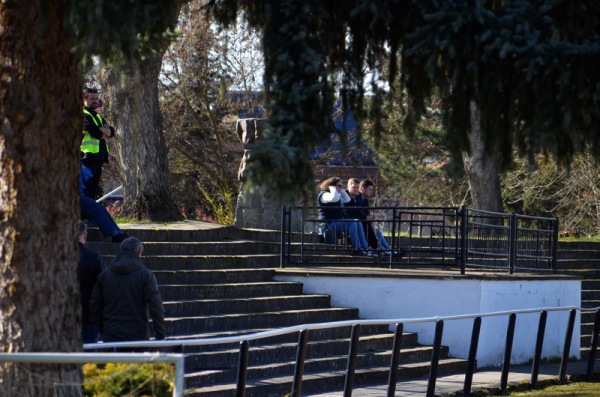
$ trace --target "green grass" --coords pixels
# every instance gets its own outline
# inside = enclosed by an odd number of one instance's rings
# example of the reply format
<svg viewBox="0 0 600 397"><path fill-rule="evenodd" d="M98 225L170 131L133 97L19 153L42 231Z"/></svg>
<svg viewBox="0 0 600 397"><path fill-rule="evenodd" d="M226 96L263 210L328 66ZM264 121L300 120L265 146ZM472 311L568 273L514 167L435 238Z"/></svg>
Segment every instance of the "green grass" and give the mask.
<svg viewBox="0 0 600 397"><path fill-rule="evenodd" d="M565 385L554 385L543 389L524 392L516 392L510 393L510 396L515 397L558 397L556 396L565 397L571 396L584 397L593 397L600 396L600 383L577 382Z"/></svg>

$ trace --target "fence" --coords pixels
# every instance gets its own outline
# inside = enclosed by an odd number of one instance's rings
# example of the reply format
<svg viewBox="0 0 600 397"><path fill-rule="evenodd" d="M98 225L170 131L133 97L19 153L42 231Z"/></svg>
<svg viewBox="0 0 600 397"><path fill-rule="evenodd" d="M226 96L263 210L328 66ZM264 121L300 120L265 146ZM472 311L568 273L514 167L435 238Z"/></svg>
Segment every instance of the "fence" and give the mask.
<svg viewBox="0 0 600 397"><path fill-rule="evenodd" d="M570 354L570 349L577 312L595 312L594 330L587 363L586 379L590 380L594 373L600 326L600 308L551 307L499 312L409 319L357 320L301 325L240 336L198 339L103 343L83 345L85 350L124 348L151 348L174 349L184 352L187 347L195 346L222 345L230 343L239 344L239 352L236 387L236 397L245 396L250 351L248 342L298 332L298 341L296 345L296 359L290 396L297 397L301 395L304 365L309 337L309 331L337 327L352 327L348 350L347 368L344 385L344 396L351 396L358 352L358 341L361 326L385 324L396 327L392 344L387 386L387 396L395 396L401 347L404 324L433 323L435 328L434 348L432 352L426 396L431 397L435 395L435 391L440 350L445 322L472 319L473 323L470 336L470 347L462 392L464 396L470 396L479 340L479 333L483 319L493 317L503 316L508 318L504 346L504 357L498 382L503 393L507 388L511 362L511 354L516 321L518 315L522 315L539 313L538 329L530 329L536 336L530 379L531 388L535 388L538 378L548 312L568 312L568 317L558 376L560 382L565 384ZM171 361L176 363L174 396L183 396L183 354L164 354L68 353L0 353L0 362L35 362L70 363L105 362Z"/></svg>
<svg viewBox="0 0 600 397"><path fill-rule="evenodd" d="M516 270L556 271L556 253L558 237L558 220L554 218L535 217L516 214L497 213L461 207L369 207L376 220L369 225L354 219L340 220L345 224L355 223L367 232L372 228L374 235L383 236L389 247L379 245L375 251L377 257L356 256L343 227L334 230L328 227L331 223L318 219L316 207L283 207L282 214L281 266L332 265L342 261L365 265L394 268L407 265L416 266L431 266L459 270L463 275L466 268L483 268L509 271L511 274Z"/></svg>

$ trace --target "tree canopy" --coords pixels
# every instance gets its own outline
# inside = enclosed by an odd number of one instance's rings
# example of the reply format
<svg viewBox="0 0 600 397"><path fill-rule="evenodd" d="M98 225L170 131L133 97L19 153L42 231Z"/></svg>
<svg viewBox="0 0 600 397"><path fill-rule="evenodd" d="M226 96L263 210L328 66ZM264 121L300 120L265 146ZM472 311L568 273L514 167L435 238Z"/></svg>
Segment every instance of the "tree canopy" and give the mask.
<svg viewBox="0 0 600 397"><path fill-rule="evenodd" d="M481 126L488 150L494 152L502 166L511 164L514 146L523 155L533 158L535 153L548 153L565 163L588 146L594 155L600 155L600 137L596 127L600 121L600 78L596 70L600 62L600 3L592 0L572 1L548 0L358 0L337 2L277 0L250 2L231 0L211 0L208 7L222 23L233 23L240 12L261 32L265 57L265 86L270 113L270 125L249 166L249 180L256 186L278 193L281 199L290 202L309 195L312 178L307 151L329 139L329 119L335 96L340 94L358 117L385 118L380 107L374 106L368 115L361 109L368 88L372 92L374 104L382 103L386 96L407 95L405 128L414 129L426 109L426 101L434 92L440 96L449 145L455 155L469 150L467 135L470 129L470 103L476 103L481 113Z"/></svg>

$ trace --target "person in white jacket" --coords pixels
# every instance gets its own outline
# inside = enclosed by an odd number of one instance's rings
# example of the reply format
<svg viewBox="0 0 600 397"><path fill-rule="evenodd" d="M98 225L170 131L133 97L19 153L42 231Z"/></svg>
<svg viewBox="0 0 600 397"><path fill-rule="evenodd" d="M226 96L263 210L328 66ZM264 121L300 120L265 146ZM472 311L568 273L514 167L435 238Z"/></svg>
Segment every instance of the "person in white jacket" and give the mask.
<svg viewBox="0 0 600 397"><path fill-rule="evenodd" d="M346 219L343 204L349 202L350 198L344 190L344 185L339 177L330 177L325 180L319 185L318 204L318 220L324 222L330 230L334 230L336 237L344 231L349 236L353 247L357 255L372 256L376 256L376 254L368 250L368 246L361 223L357 220Z"/></svg>

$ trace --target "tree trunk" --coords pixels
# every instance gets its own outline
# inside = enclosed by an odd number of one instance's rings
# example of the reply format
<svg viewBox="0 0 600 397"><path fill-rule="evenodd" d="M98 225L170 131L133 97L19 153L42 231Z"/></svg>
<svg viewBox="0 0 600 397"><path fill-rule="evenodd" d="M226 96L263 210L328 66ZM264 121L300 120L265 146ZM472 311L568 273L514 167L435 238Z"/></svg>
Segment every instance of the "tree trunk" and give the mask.
<svg viewBox="0 0 600 397"><path fill-rule="evenodd" d="M78 190L79 148L82 137L81 89L76 57L70 52L69 37L64 26L68 5L65 0L47 2L7 0L0 2L0 185L0 352L81 352L79 293L75 274L79 255L76 240L77 228L80 215ZM80 366L69 365L0 364L0 396L80 396L82 377Z"/></svg>
<svg viewBox="0 0 600 397"><path fill-rule="evenodd" d="M158 97L158 79L162 58L159 56L141 61L134 61L127 65L127 79L123 84L121 78L124 71L119 67L105 68L100 75L103 88L104 108L108 114L108 119L115 128L117 153L123 185L124 201L123 210L125 216L156 221L179 220L181 216L172 198L166 148L163 132Z"/></svg>
<svg viewBox="0 0 600 397"><path fill-rule="evenodd" d="M470 105L471 123L471 130L469 135L470 153L463 152L463 159L464 167L469 183L473 206L476 209L497 212L503 212L503 206L500 179L496 160L493 155L489 156L486 153L485 142L481 128L481 116L477 105L472 101Z"/></svg>

